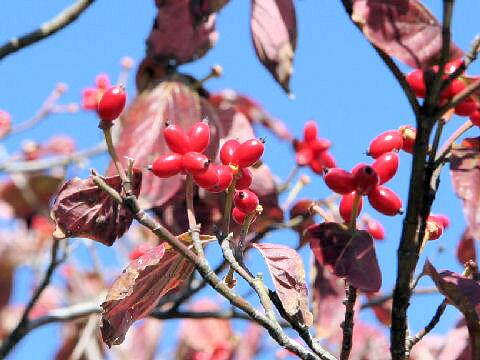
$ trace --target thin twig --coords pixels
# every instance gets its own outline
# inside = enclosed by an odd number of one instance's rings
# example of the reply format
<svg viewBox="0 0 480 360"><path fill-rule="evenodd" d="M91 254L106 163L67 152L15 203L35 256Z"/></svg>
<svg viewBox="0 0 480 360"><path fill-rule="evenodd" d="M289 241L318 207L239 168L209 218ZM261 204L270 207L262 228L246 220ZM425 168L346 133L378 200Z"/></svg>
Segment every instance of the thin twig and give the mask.
<svg viewBox="0 0 480 360"><path fill-rule="evenodd" d="M80 0L66 8L49 21L43 24L37 29L33 31L16 38L11 39L9 42L0 47L0 59L2 59L6 56L46 38L67 26L77 19L95 0Z"/></svg>
<svg viewBox="0 0 480 360"><path fill-rule="evenodd" d="M468 120L458 128L445 142L438 152L435 162L433 166L436 168L442 163L447 156L456 140L473 126L472 121Z"/></svg>
<svg viewBox="0 0 480 360"><path fill-rule="evenodd" d="M346 285L346 297L344 301L345 309L345 317L344 321L341 326L343 331L342 346L341 351L340 360L348 360L352 347L352 342L354 322L354 308L356 300L357 294L357 289L351 285Z"/></svg>

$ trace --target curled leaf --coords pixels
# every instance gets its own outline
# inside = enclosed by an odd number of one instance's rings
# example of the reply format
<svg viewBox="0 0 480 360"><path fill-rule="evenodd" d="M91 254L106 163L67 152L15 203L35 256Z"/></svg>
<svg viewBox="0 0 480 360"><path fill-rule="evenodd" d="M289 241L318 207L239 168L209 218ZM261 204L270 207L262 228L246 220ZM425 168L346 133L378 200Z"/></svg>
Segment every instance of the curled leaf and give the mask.
<svg viewBox="0 0 480 360"><path fill-rule="evenodd" d="M252 243L252 246L260 251L266 262L274 283L277 294L281 301L284 308L288 315L299 319L299 321L307 326L311 326L313 322L313 317L308 307L308 292L305 280L304 264L298 253L294 250L284 245L263 243L263 244Z"/></svg>
<svg viewBox="0 0 480 360"><path fill-rule="evenodd" d="M292 0L253 0L250 25L254 45L258 58L269 71L286 92L290 92L289 85L290 77L293 71L293 61L296 44L297 33L295 7Z"/></svg>
<svg viewBox="0 0 480 360"><path fill-rule="evenodd" d="M351 231L337 223L323 223L318 225L314 225L308 228L305 235L310 239L310 246L318 262L328 267L336 276L344 278L353 286L362 291L369 292L374 292L379 290L381 286L381 275L374 247L374 242L370 234L364 230Z"/></svg>
<svg viewBox="0 0 480 360"><path fill-rule="evenodd" d="M378 0L353 0L352 19L361 29L366 37L376 46L389 55L394 56L411 67L426 69L438 61L442 46L442 39L441 26L437 20L419 0L392 0L388 1ZM460 58L464 53L452 42L450 48L450 59Z"/></svg>
<svg viewBox="0 0 480 360"><path fill-rule="evenodd" d="M110 246L129 229L133 219L131 214L123 205L119 204L95 184L92 177L85 179L75 178L66 182L59 191L52 208L51 215L56 224L54 235L56 238L81 237L89 238ZM133 193L139 196L142 179L142 174L140 170L134 168L132 185ZM120 193L122 189L120 177L116 175L104 178L106 184Z"/></svg>
<svg viewBox="0 0 480 360"><path fill-rule="evenodd" d="M475 245L475 239L471 235L468 229L466 229L463 234L457 246L456 253L458 260L462 265L471 260L476 261L477 257Z"/></svg>
<svg viewBox="0 0 480 360"><path fill-rule="evenodd" d="M194 267L183 255L172 249L167 249L163 243L158 246L147 251L144 255L133 261L129 265L117 279L109 290L105 302L101 305L103 309L102 320L102 336L104 341L108 346L117 345L123 342L126 333L133 322L148 315L155 307L163 296L180 285L192 274Z"/></svg>

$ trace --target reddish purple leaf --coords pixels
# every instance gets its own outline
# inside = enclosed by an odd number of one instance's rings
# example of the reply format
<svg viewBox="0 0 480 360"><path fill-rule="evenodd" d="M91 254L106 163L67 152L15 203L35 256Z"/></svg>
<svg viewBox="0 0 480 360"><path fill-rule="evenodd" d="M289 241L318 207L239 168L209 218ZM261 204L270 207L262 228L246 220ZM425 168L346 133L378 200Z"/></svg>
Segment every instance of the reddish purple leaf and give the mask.
<svg viewBox="0 0 480 360"><path fill-rule="evenodd" d="M263 243L264 244L253 243L252 246L260 251L266 262L273 280L277 294L281 301L284 308L288 315L298 318L300 322L307 326L311 326L313 322L313 317L308 307L308 290L305 281L305 274L303 261L296 251L284 245Z"/></svg>
<svg viewBox="0 0 480 360"><path fill-rule="evenodd" d="M391 326L391 318L392 306L393 302L391 298L377 305L372 305L371 308L375 315L378 321L382 324L386 326ZM365 295L370 302L378 298L384 296L380 293L366 293Z"/></svg>
<svg viewBox="0 0 480 360"><path fill-rule="evenodd" d="M105 301L102 305L103 310L102 321L102 336L105 343L109 346L122 343L128 330L133 322L146 316L153 310L163 296L180 285L192 274L194 267L190 262L179 253L171 248L167 249L165 243L149 250L136 260L132 261L110 288Z"/></svg>
<svg viewBox="0 0 480 360"><path fill-rule="evenodd" d="M389 340L385 334L378 328L360 321L356 321L353 331L353 344L350 356L350 359L373 360L387 360L391 359L389 351Z"/></svg>
<svg viewBox="0 0 480 360"><path fill-rule="evenodd" d="M25 219L29 219L37 213L48 209L49 203L51 198L58 190L64 179L63 177L37 174L25 176L18 174L10 179L6 180L0 184L0 199L8 204L12 209L16 217Z"/></svg>
<svg viewBox="0 0 480 360"><path fill-rule="evenodd" d="M340 325L344 320L345 306L342 304L345 297L345 285L343 280L334 275L322 265L314 260L314 268L312 292L314 323L316 330L316 337L321 339L325 338L329 338L340 331Z"/></svg>
<svg viewBox="0 0 480 360"><path fill-rule="evenodd" d="M264 332L264 328L257 324L253 322L248 322L246 329L245 329L236 349L235 360L254 360L259 352L261 348L262 336Z"/></svg>
<svg viewBox="0 0 480 360"><path fill-rule="evenodd" d="M298 248L303 246L309 241L304 235L305 230L309 227L314 224L314 216L310 212L310 208L313 204L313 200L309 199L301 199L296 202L293 206L290 211L290 220L295 219L301 219L299 223L291 227L298 233L299 237L299 243Z"/></svg>
<svg viewBox="0 0 480 360"><path fill-rule="evenodd" d="M218 142L222 134L215 111L211 107L208 102L202 99L187 86L180 82L165 81L148 91L144 92L134 100L123 120L123 128L118 142L117 153L122 160L127 156L135 159L135 165L139 167L147 166L157 157L171 152L167 146L163 136L163 131L167 119L170 123L179 124L186 132L195 123L202 120L204 116L208 116L211 133L211 141L206 153L210 158L214 158L218 150ZM185 178L179 175L164 179L159 178L150 173L144 175L140 200L144 208L149 208L162 205L176 194L181 188ZM111 163L109 173L115 172L114 167Z"/></svg>
<svg viewBox="0 0 480 360"><path fill-rule="evenodd" d="M258 58L269 71L286 92L290 92L289 85L290 77L293 71L293 61L297 37L295 6L292 0L253 0L252 7L251 21L250 23L253 42Z"/></svg>
<svg viewBox="0 0 480 360"><path fill-rule="evenodd" d="M308 228L306 234L310 240L310 246L317 260L320 263L328 267L337 276L344 278L353 286L365 292L375 292L379 290L381 286L381 275L376 256L373 239L369 233L363 230L352 232L345 227L337 223L323 223L318 225L314 225Z"/></svg>
<svg viewBox="0 0 480 360"><path fill-rule="evenodd" d="M218 38L218 34L215 29L215 14L208 15L204 10L211 11L210 7L207 3L208 9L197 8L191 7L191 0L164 0L162 1L157 1L158 12L151 32L147 40L147 52L149 57L155 59L157 62L165 64L172 62L179 64L185 63L202 57L208 50L214 46ZM217 7L221 4L216 5L212 3L213 7Z"/></svg>
<svg viewBox="0 0 480 360"><path fill-rule="evenodd" d="M228 0L190 0L190 6L193 14L198 17L203 17L211 14L218 11L230 1Z"/></svg>
<svg viewBox="0 0 480 360"><path fill-rule="evenodd" d="M85 180L77 178L67 181L59 191L53 205L51 214L56 224L54 236L59 239L70 237L86 237L110 246L129 229L133 219L131 213L96 185L91 177ZM142 174L140 170L134 168L132 188L135 195L139 195L142 179ZM105 182L118 192L122 191L120 176L104 177Z"/></svg>
<svg viewBox="0 0 480 360"><path fill-rule="evenodd" d="M427 68L437 62L441 53L442 43L441 26L433 15L417 0L354 0L352 18L354 22L358 24L367 38L376 46L388 54L396 57L401 61L414 68ZM460 58L464 53L452 42L450 48L450 59Z"/></svg>
<svg viewBox="0 0 480 360"><path fill-rule="evenodd" d="M450 161L450 167L453 185L457 196L463 200L463 210L469 229L471 235L476 239L480 239L480 187L477 185L480 184L480 152L476 149L461 148L459 149L453 149Z"/></svg>
<svg viewBox="0 0 480 360"><path fill-rule="evenodd" d="M475 239L471 235L468 229L466 229L463 234L457 246L456 254L458 260L462 265L471 260L476 261L477 257L475 245Z"/></svg>

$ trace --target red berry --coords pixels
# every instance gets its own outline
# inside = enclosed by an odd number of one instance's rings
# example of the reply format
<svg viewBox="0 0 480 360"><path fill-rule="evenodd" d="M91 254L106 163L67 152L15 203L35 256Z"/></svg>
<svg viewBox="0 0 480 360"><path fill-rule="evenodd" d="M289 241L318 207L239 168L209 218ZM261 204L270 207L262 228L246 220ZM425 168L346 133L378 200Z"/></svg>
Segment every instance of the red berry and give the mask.
<svg viewBox="0 0 480 360"><path fill-rule="evenodd" d="M213 166L209 166L207 170L207 171L204 172L198 175L194 175L194 180L197 185L203 188L208 189L213 187L217 185L219 181L218 174L216 168Z"/></svg>
<svg viewBox="0 0 480 360"><path fill-rule="evenodd" d="M327 186L336 193L343 194L351 193L355 188L355 183L353 175L351 173L340 168L332 168L327 170L326 174L324 175L324 179Z"/></svg>
<svg viewBox="0 0 480 360"><path fill-rule="evenodd" d="M231 183L233 179L233 176L232 171L229 166L225 165L210 165L210 167L213 167L217 173L218 181L218 183L214 186L209 189L207 189L211 192L218 193L227 190Z"/></svg>
<svg viewBox="0 0 480 360"><path fill-rule="evenodd" d="M247 214L248 214L256 210L256 209L259 204L259 200L257 195L253 192L249 190L242 190L236 192L234 196L234 204L238 209Z"/></svg>
<svg viewBox="0 0 480 360"><path fill-rule="evenodd" d="M313 157L313 154L312 149L307 147L298 151L296 154L296 163L300 166L304 166L308 164L312 161Z"/></svg>
<svg viewBox="0 0 480 360"><path fill-rule="evenodd" d="M331 147L331 142L327 139L316 139L309 143L309 145L311 149L314 153L318 153L323 152L327 150Z"/></svg>
<svg viewBox="0 0 480 360"><path fill-rule="evenodd" d="M352 170L352 174L354 179L355 189L359 194L364 195L368 194L372 189L378 185L379 181L379 177L375 170L371 166L367 165L361 165Z"/></svg>
<svg viewBox="0 0 480 360"><path fill-rule="evenodd" d="M309 165L310 165L311 170L317 174L322 175L323 175L325 169L320 161L316 159L312 159L312 160Z"/></svg>
<svg viewBox="0 0 480 360"><path fill-rule="evenodd" d="M193 151L199 152L203 152L207 147L209 143L210 139L210 129L207 123L202 121L203 122L198 122L191 127L188 133L189 140L191 149Z"/></svg>
<svg viewBox="0 0 480 360"><path fill-rule="evenodd" d="M132 250L129 255L130 260L135 260L144 255L151 247L149 244L145 243L141 243Z"/></svg>
<svg viewBox="0 0 480 360"><path fill-rule="evenodd" d="M258 161L262 155L264 151L264 145L263 141L256 139L251 139L242 143L235 151L232 158L232 163L237 165L241 168L249 167Z"/></svg>
<svg viewBox="0 0 480 360"><path fill-rule="evenodd" d="M469 116L476 112L478 106L476 102L472 97L469 97L459 104L455 106L455 114L459 115L460 116Z"/></svg>
<svg viewBox="0 0 480 360"><path fill-rule="evenodd" d="M190 141L183 129L179 126L174 124L170 124L165 127L164 132L164 137L167 144L170 149L175 153L183 155L190 151L191 151Z"/></svg>
<svg viewBox="0 0 480 360"><path fill-rule="evenodd" d="M233 155L235 151L240 145L240 144L237 140L231 139L225 142L222 146L220 152L220 159L223 164L228 165L230 164L233 158Z"/></svg>
<svg viewBox="0 0 480 360"><path fill-rule="evenodd" d="M366 229L367 231L374 239L379 240L383 240L385 237L385 231L382 225L379 221L375 219L369 218L366 223L367 227Z"/></svg>
<svg viewBox="0 0 480 360"><path fill-rule="evenodd" d="M477 107L477 109L474 113L470 115L470 121L471 121L473 125L480 126L480 111Z"/></svg>
<svg viewBox="0 0 480 360"><path fill-rule="evenodd" d="M170 154L161 156L156 159L153 163L151 167L151 171L157 176L163 178L174 176L183 170L183 166L182 155L174 153L175 154Z"/></svg>
<svg viewBox="0 0 480 360"><path fill-rule="evenodd" d="M372 190L368 195L369 201L372 207L381 213L390 216L394 216L402 212L402 202L398 195L390 189L382 185L379 185Z"/></svg>
<svg viewBox="0 0 480 360"><path fill-rule="evenodd" d="M318 133L318 129L316 123L312 120L306 123L304 127L304 139L306 143L313 142L317 137Z"/></svg>
<svg viewBox="0 0 480 360"><path fill-rule="evenodd" d="M441 224L436 221L434 221L427 219L426 226L426 232L427 240L437 240L443 233L444 228Z"/></svg>
<svg viewBox="0 0 480 360"><path fill-rule="evenodd" d="M336 167L336 163L335 160L331 154L327 151L323 151L318 154L317 159L324 167L329 168L334 168Z"/></svg>
<svg viewBox="0 0 480 360"><path fill-rule="evenodd" d="M232 211L232 217L235 222L240 225L243 225L244 222L246 217L247 217L247 214L243 212L236 207L234 207ZM255 219L252 219L252 223L253 221Z"/></svg>
<svg viewBox="0 0 480 360"><path fill-rule="evenodd" d="M393 178L396 173L398 169L399 163L399 155L395 152L389 152L381 155L373 162L372 167L375 170L379 177L379 184L383 184Z"/></svg>
<svg viewBox="0 0 480 360"><path fill-rule="evenodd" d="M404 125L399 128L399 132L401 133L403 141L402 149L406 152L409 153L413 153L413 148L415 143L416 135L416 129L413 127L408 125Z"/></svg>
<svg viewBox="0 0 480 360"><path fill-rule="evenodd" d="M384 153L389 152L394 150L398 150L402 149L403 145L403 140L402 136L398 130L390 130L382 133L372 140L368 149L367 153L374 158L378 157Z"/></svg>
<svg viewBox="0 0 480 360"><path fill-rule="evenodd" d="M253 179L252 175L249 169L247 168L242 168L240 171L239 176L237 179L235 186L235 189L239 190L248 189L252 183Z"/></svg>
<svg viewBox="0 0 480 360"><path fill-rule="evenodd" d="M110 81L108 75L104 73L101 73L97 75L95 79L95 84L98 89L105 90L110 87Z"/></svg>
<svg viewBox="0 0 480 360"><path fill-rule="evenodd" d="M343 195L340 202L339 207L339 211L341 216L345 222L350 222L352 216L354 200L357 193L354 191L350 193ZM363 204L363 200L360 196L359 199L356 217L358 217L362 209Z"/></svg>
<svg viewBox="0 0 480 360"><path fill-rule="evenodd" d="M123 110L125 106L126 100L126 94L125 90L123 86L115 86L110 88L104 93L99 102L97 108L99 116L103 121L112 121L119 117Z"/></svg>
<svg viewBox="0 0 480 360"><path fill-rule="evenodd" d="M446 229L448 228L450 224L450 220L449 219L446 215L440 214L431 214L428 218L427 220L435 221Z"/></svg>
<svg viewBox="0 0 480 360"><path fill-rule="evenodd" d="M458 79L454 79L451 83L448 88L449 96L452 97L453 97L463 91L466 87L466 85L462 80Z"/></svg>
<svg viewBox="0 0 480 360"><path fill-rule="evenodd" d="M210 162L207 157L203 154L196 152L188 152L183 156L183 160L182 162L184 170L189 173L193 175L198 175L204 173L208 169Z"/></svg>
<svg viewBox="0 0 480 360"><path fill-rule="evenodd" d="M424 74L422 70L414 70L406 76L406 79L416 96L420 98L424 98L426 94L426 88L424 78Z"/></svg>

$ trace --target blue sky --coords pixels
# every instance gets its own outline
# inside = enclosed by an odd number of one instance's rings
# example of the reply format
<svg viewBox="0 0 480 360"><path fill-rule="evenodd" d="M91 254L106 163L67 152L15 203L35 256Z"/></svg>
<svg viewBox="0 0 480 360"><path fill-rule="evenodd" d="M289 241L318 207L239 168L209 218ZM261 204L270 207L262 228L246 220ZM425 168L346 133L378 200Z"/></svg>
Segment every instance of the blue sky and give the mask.
<svg viewBox="0 0 480 360"><path fill-rule="evenodd" d="M303 124L311 118L316 120L322 136L333 140L332 152L340 166L349 169L358 162L369 160L364 154L370 140L382 131L413 123L412 114L399 86L358 30L351 24L339 2L306 0L296 1L299 38L291 87L296 100L290 100L256 59L249 34L249 2L245 0L232 0L219 16L217 26L220 36L217 46L198 62L181 67L184 71L202 78L213 64L222 64L225 76L207 82L208 90L234 89L251 96L263 104L270 113L282 119L296 135L301 135ZM79 101L82 89L92 84L97 73L106 72L115 80L119 67L119 59L128 54L138 63L144 55L144 42L152 23L155 12L153 1L129 1L99 0L78 21L60 33L0 61L0 108L8 110L16 123L31 117L57 82L66 82L70 89L63 98L66 102ZM438 267L462 271L454 256L455 245L465 227L460 203L452 192L448 171L443 171L440 192L432 210L447 214L452 220L452 225L441 239L427 248L423 257L430 256ZM0 25L0 43L34 28L71 3L63 0L49 1L17 0L0 5L3 16ZM74 115L60 115L51 117L28 133L29 138L43 140L59 132L74 136L79 147L84 148L101 140L95 115L81 112ZM387 230L387 240L377 245L377 252L383 273L383 289L388 292L394 283L395 259L401 225L401 217L389 218L378 215ZM453 21L453 38L462 49L467 50L475 34L479 32L478 23L480 3L475 1L458 1L456 5ZM11 359L49 358L56 345L51 332L59 339L58 326L49 326L30 335L12 355ZM269 136L264 159L280 178L285 178L294 164L291 148L280 144L273 136ZM411 327L416 330L426 323L441 299L437 296L424 296L413 301L410 319ZM401 153L401 169L389 186L406 199L410 157ZM330 193L321 180L315 177L313 183L302 191L301 197L322 198ZM290 231L271 235L267 241L295 244L296 239ZM459 318L459 313L450 309L436 331L443 332ZM4 145L13 153L25 138L23 134L8 139ZM441 18L441 2L431 0L424 3ZM461 124L462 119L454 118L447 127L445 137ZM99 169L104 169L107 159L103 156L91 164ZM23 300L26 293L20 282L14 299ZM252 264L267 273L260 259L253 255ZM471 69L471 74L480 73L480 66L476 63ZM445 246L446 252L436 256L438 245ZM130 85L128 90L131 99L136 90ZM365 203L364 211L375 214ZM301 252L308 259L308 249ZM20 273L21 280L29 275ZM479 135L476 128L471 134Z"/></svg>

